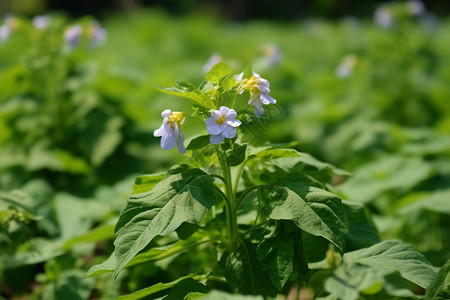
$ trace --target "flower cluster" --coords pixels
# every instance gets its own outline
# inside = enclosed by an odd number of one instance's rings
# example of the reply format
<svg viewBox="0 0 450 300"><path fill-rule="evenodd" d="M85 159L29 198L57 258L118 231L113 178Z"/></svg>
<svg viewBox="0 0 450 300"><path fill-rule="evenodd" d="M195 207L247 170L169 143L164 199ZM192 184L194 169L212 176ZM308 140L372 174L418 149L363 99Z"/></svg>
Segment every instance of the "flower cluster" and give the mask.
<svg viewBox="0 0 450 300"><path fill-rule="evenodd" d="M210 117L205 119L206 130L210 136L210 143L216 145L222 143L225 138L231 139L236 137L236 129L243 123L237 119L237 112L231 107L222 104L218 109L210 109ZM236 95L241 94L245 91L249 91L250 97L248 104L254 106L256 116L261 117L264 112L263 105L276 104L276 100L269 96L270 90L270 85L268 81L253 71L250 78L243 78L243 73L234 78L236 84L233 88ZM176 144L180 153L184 154L186 150L183 144L185 138L181 130L185 117L184 113L178 112L172 112L168 108L162 112L163 122L160 128L154 131L154 137L161 137L161 147L166 150L173 149ZM217 101L215 104L224 102ZM177 95L183 94L179 91ZM202 93L200 90L196 92Z"/></svg>

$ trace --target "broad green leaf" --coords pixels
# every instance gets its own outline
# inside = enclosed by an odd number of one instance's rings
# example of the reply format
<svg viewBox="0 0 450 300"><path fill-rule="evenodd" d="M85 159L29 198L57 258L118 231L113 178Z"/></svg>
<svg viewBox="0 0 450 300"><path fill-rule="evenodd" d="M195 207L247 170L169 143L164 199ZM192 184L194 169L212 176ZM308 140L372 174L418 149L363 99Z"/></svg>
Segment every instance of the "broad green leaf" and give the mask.
<svg viewBox="0 0 450 300"><path fill-rule="evenodd" d="M384 156L379 159L368 163L360 167L354 172L354 176L342 185L340 187L343 193L347 195L349 199L356 200L366 203L375 200L383 192L393 190L405 191L413 187L424 180L427 179L433 170L433 166L419 158L413 158L398 156Z"/></svg>
<svg viewBox="0 0 450 300"><path fill-rule="evenodd" d="M100 264L95 265L91 267L88 271L85 276L87 278L99 275L106 273L113 272L116 265L116 257L114 251L107 260Z"/></svg>
<svg viewBox="0 0 450 300"><path fill-rule="evenodd" d="M287 281L293 272L294 248L294 239L292 234L280 232L278 230L261 237L260 242L256 249L257 256L263 270L267 272L278 291L281 291Z"/></svg>
<svg viewBox="0 0 450 300"><path fill-rule="evenodd" d="M354 300L375 297L372 299L391 299L395 296L400 297L410 297L414 295L407 287L406 282L402 282L398 273L393 270L380 269L358 264L343 264L335 270L334 274L325 280L324 286L325 290L339 299L346 300Z"/></svg>
<svg viewBox="0 0 450 300"><path fill-rule="evenodd" d="M116 233L118 236L114 242L117 261L117 266L115 269L115 276L143 249L158 235L164 236L169 234L176 230L184 221L193 224L197 224L201 222L204 215L215 203L215 199L214 186L212 177L198 169L193 169L174 174L169 175L156 185L150 191L132 195L128 201L127 205L122 211L116 226Z"/></svg>
<svg viewBox="0 0 450 300"><path fill-rule="evenodd" d="M140 299L146 296L154 294L158 292L166 290L173 287L178 283L188 278L192 278L198 280L200 280L204 278L204 276L194 275L188 275L168 283L158 283L152 286L143 289L128 295L121 296L115 299L120 300L133 300Z"/></svg>
<svg viewBox="0 0 450 300"><path fill-rule="evenodd" d="M154 87L158 90L164 93L177 96L186 98L191 99L195 101L202 106L208 109L214 109L214 102L210 99L200 90L194 86L188 83L184 82L177 82L177 86L168 88L158 87Z"/></svg>
<svg viewBox="0 0 450 300"><path fill-rule="evenodd" d="M250 294L254 294L258 293L263 295L272 296L276 295L277 290L273 285L268 273L263 270L261 265L257 258L255 246L249 243L244 244L242 242L237 250L231 254L225 253L219 263L219 266L222 270L227 281L234 293Z"/></svg>
<svg viewBox="0 0 450 300"><path fill-rule="evenodd" d="M348 230L347 219L340 198L333 194L321 189L308 177L300 174L294 174L296 175L279 181L273 191L269 194L265 204L270 218L280 220L292 220L297 227L315 236L321 236L331 242L338 248L341 253L344 249L345 243L345 235Z"/></svg>
<svg viewBox="0 0 450 300"><path fill-rule="evenodd" d="M398 213L402 215L404 214L408 214L415 211L422 210L426 210L433 211L439 213L450 214L450 206L449 202L450 196L450 189L443 190L437 190L430 193L425 194L421 197L417 197L414 202L399 209Z"/></svg>
<svg viewBox="0 0 450 300"><path fill-rule="evenodd" d="M242 163L245 159L247 145L240 145L236 143L223 143L222 146L222 150L226 152L225 153L227 159L230 166L237 166Z"/></svg>
<svg viewBox="0 0 450 300"><path fill-rule="evenodd" d="M179 300L185 298L188 294L192 292L202 293L206 293L211 289L206 286L191 278L187 278L183 280L174 285L167 296L162 299L163 300Z"/></svg>
<svg viewBox="0 0 450 300"><path fill-rule="evenodd" d="M442 300L450 298L450 258L439 271L435 278L427 288L425 295L424 300L438 300L442 299Z"/></svg>
<svg viewBox="0 0 450 300"><path fill-rule="evenodd" d="M186 150L195 150L200 149L210 144L210 135L202 135L204 136L199 136L191 140L189 144L186 148Z"/></svg>
<svg viewBox="0 0 450 300"><path fill-rule="evenodd" d="M232 73L232 69L225 63L224 62L220 62L213 66L210 71L206 73L205 78L209 81L214 83L218 83L220 81L219 80Z"/></svg>
<svg viewBox="0 0 450 300"><path fill-rule="evenodd" d="M376 227L371 219L369 211L360 203L356 202L347 201L343 201L343 207L345 211L347 217L349 230L346 235L346 239L345 248L346 252L356 250L363 248L369 247L381 241L378 235Z"/></svg>
<svg viewBox="0 0 450 300"><path fill-rule="evenodd" d="M263 300L265 299L261 296L243 295L235 294L231 294L221 291L215 290L200 298L198 299L203 300Z"/></svg>
<svg viewBox="0 0 450 300"><path fill-rule="evenodd" d="M87 233L70 239L64 244L62 248L65 250L67 250L71 248L75 245L80 243L84 243L97 242L109 239L113 237L114 237L114 225L104 225L96 228L92 230Z"/></svg>
<svg viewBox="0 0 450 300"><path fill-rule="evenodd" d="M430 264L424 256L412 248L411 246L396 240L389 240L374 245L368 248L346 253L343 258L344 262L349 263L357 263L373 267L394 271L398 271L402 277L426 289L436 275L436 268Z"/></svg>
<svg viewBox="0 0 450 300"><path fill-rule="evenodd" d="M0 257L0 266L5 269L13 268L25 265L30 265L39 263L44 262L58 256L63 254L64 252L61 248L61 241L50 240L41 238L33 238L27 243L21 245L16 251L13 256Z"/></svg>
<svg viewBox="0 0 450 300"><path fill-rule="evenodd" d="M167 175L161 173L161 174L157 174L143 175L136 178L133 187L132 191L132 195L136 194L140 194L140 193L149 191L150 190Z"/></svg>
<svg viewBox="0 0 450 300"><path fill-rule="evenodd" d="M104 130L102 134L97 138L94 146L91 152L91 161L94 166L99 166L115 151L117 146L121 143L122 139L121 129L124 123L123 118L117 116L109 119L105 122L103 126Z"/></svg>

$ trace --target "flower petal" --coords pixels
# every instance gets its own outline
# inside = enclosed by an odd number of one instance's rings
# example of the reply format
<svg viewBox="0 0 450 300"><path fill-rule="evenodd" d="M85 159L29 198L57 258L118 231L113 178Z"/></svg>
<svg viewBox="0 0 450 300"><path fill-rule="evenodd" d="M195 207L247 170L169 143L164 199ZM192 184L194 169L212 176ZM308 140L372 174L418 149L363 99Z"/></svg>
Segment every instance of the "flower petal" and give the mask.
<svg viewBox="0 0 450 300"><path fill-rule="evenodd" d="M254 112L257 117L261 117L263 115L264 111L264 109L261 104L257 105L253 105L255 106L255 110Z"/></svg>
<svg viewBox="0 0 450 300"><path fill-rule="evenodd" d="M271 103L274 104L276 103L276 100L267 94L261 94L260 97L261 102L266 105L271 104Z"/></svg>
<svg viewBox="0 0 450 300"><path fill-rule="evenodd" d="M216 124L217 124L216 121L218 119L213 118L215 117L211 117L207 119L206 118L205 123L208 128L208 126L212 126Z"/></svg>
<svg viewBox="0 0 450 300"><path fill-rule="evenodd" d="M215 119L216 120L221 116L220 112L217 110L211 110L211 117Z"/></svg>
<svg viewBox="0 0 450 300"><path fill-rule="evenodd" d="M235 128L231 126L227 126L222 132L222 135L226 138L234 138L236 135L236 130Z"/></svg>
<svg viewBox="0 0 450 300"><path fill-rule="evenodd" d="M161 115L164 119L165 118L169 117L171 114L171 110L169 109L167 109L165 110L161 113Z"/></svg>
<svg viewBox="0 0 450 300"><path fill-rule="evenodd" d="M170 130L167 134L163 135L161 139L161 148L166 149L164 150L169 150L174 148L177 142L178 136L178 134L174 132L176 131L174 130Z"/></svg>
<svg viewBox="0 0 450 300"><path fill-rule="evenodd" d="M210 126L207 126L207 132L210 134L215 135L220 134L221 131L220 126L220 125L216 123Z"/></svg>
<svg viewBox="0 0 450 300"><path fill-rule="evenodd" d="M217 134L219 135L211 135L210 138L210 143L213 144L219 144L223 142L224 138L225 137L221 134Z"/></svg>
<svg viewBox="0 0 450 300"><path fill-rule="evenodd" d="M242 123L241 121L234 119L232 120L227 120L226 123L227 124L230 126L235 127L237 127L241 125Z"/></svg>
<svg viewBox="0 0 450 300"><path fill-rule="evenodd" d="M229 108L225 106L221 106L219 110L220 114L223 115L227 115L228 111L230 110Z"/></svg>
<svg viewBox="0 0 450 300"><path fill-rule="evenodd" d="M229 109L226 115L226 120L231 120L236 118L237 116L237 114L235 110L233 109Z"/></svg>

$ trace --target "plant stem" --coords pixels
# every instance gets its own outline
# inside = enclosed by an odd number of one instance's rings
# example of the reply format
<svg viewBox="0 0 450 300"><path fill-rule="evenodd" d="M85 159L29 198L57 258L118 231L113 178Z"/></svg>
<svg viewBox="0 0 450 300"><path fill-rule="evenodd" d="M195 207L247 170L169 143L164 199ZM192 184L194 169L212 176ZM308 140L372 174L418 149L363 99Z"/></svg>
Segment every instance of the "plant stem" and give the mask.
<svg viewBox="0 0 450 300"><path fill-rule="evenodd" d="M239 235L238 231L237 216L237 207L235 199L235 195L233 191L232 181L230 167L228 163L227 159L224 153L220 150L219 146L216 146L216 150L223 176L225 185L225 194L228 201L226 201L226 205L227 225L229 237L229 243L230 251L233 252L237 249Z"/></svg>

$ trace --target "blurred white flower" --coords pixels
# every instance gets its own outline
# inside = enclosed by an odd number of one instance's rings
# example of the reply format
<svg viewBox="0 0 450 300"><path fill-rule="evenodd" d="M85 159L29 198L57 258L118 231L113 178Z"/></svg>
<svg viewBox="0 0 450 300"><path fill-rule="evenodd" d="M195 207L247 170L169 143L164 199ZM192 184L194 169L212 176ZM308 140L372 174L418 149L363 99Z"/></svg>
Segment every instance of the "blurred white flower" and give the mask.
<svg viewBox="0 0 450 300"><path fill-rule="evenodd" d="M4 18L4 22L2 26L0 26L0 39L5 41L6 40L8 39L10 35L12 30L16 27L16 22L14 16L11 14L7 14Z"/></svg>
<svg viewBox="0 0 450 300"><path fill-rule="evenodd" d="M47 28L50 24L51 19L50 17L45 15L40 15L42 16L35 16L32 21L34 27L38 29L43 29Z"/></svg>
<svg viewBox="0 0 450 300"><path fill-rule="evenodd" d="M211 144L219 144L223 142L224 138L234 138L236 135L236 127L241 126L241 121L235 119L237 115L236 111L225 106L221 106L219 110L211 110L211 117L205 120L205 123L207 127L207 133L211 134L210 139Z"/></svg>
<svg viewBox="0 0 450 300"><path fill-rule="evenodd" d="M374 20L377 25L384 28L388 28L392 26L394 21L394 20L390 11L387 9L383 7L380 7L376 9L374 17Z"/></svg>
<svg viewBox="0 0 450 300"><path fill-rule="evenodd" d="M254 71L251 79L243 79L243 73L240 74L237 79L241 82L239 89L239 93L242 94L247 89L250 93L250 99L248 103L249 105L253 105L255 108L255 115L260 118L264 112L263 105L275 104L276 100L269 95L270 91L270 85L269 81L263 78Z"/></svg>
<svg viewBox="0 0 450 300"><path fill-rule="evenodd" d="M422 15L425 11L425 7L423 3L423 2L416 0L410 0L412 1L408 1L407 4L409 10L411 14L411 15L415 16Z"/></svg>
<svg viewBox="0 0 450 300"><path fill-rule="evenodd" d="M216 64L224 61L223 57L219 54L215 53L211 55L206 63L203 67L204 74L210 71L215 64L216 66Z"/></svg>
<svg viewBox="0 0 450 300"><path fill-rule="evenodd" d="M183 155L186 151L186 150L183 144L185 138L183 134L180 129L185 119L185 114L181 112L172 112L168 109L165 109L161 115L164 119L162 124L160 128L154 131L154 137L162 137L160 145L162 149L168 150L173 149L177 144L178 151Z"/></svg>
<svg viewBox="0 0 450 300"><path fill-rule="evenodd" d="M264 56L267 63L269 67L274 67L280 64L282 58L280 49L277 44L272 44L270 45L265 45L263 49Z"/></svg>
<svg viewBox="0 0 450 300"><path fill-rule="evenodd" d="M78 24L77 24L70 26L65 32L64 37L66 42L72 49L78 46L78 44L79 44L82 32L82 27Z"/></svg>
<svg viewBox="0 0 450 300"><path fill-rule="evenodd" d="M87 35L91 44L95 46L100 45L106 40L107 33L106 31L100 24L97 20L93 20L89 25L88 29L87 30Z"/></svg>
<svg viewBox="0 0 450 300"><path fill-rule="evenodd" d="M342 78L348 77L352 72L354 67L356 64L358 60L357 56L353 54L350 54L345 56L341 62L341 64L335 69L335 73L337 77Z"/></svg>

